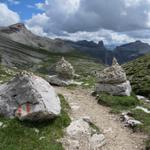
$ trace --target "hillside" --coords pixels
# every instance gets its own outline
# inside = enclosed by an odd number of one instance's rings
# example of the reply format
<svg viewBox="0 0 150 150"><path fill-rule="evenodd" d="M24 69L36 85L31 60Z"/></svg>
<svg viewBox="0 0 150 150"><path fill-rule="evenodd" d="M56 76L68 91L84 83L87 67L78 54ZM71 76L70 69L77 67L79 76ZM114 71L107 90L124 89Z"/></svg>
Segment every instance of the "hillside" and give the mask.
<svg viewBox="0 0 150 150"><path fill-rule="evenodd" d="M144 43L140 41L136 41L134 42L129 43L125 44L124 44L115 48L114 50L114 54L115 56L121 64L125 62L127 62L135 59L139 57L144 55L145 54L150 52L150 45L146 43Z"/></svg>
<svg viewBox="0 0 150 150"><path fill-rule="evenodd" d="M9 39L19 43L21 43L25 45L32 46L30 47L45 49L52 52L69 52L73 50L69 45L62 40L60 39L56 39L54 40L49 38L43 37L38 36L34 34L29 30L25 27L25 25L21 23L19 23L6 27L1 27L0 30L0 35L3 35L5 37L9 38Z"/></svg>
<svg viewBox="0 0 150 150"><path fill-rule="evenodd" d="M59 39L52 39L45 37L41 37L34 34L29 30L26 28L24 24L20 23L5 27L0 27L0 35L1 39L3 36L3 40L0 41L0 49L5 45L4 38L8 40L8 42L11 47L12 42L16 42L18 44L19 43L23 45L26 45L33 48L34 49L44 49L49 52L58 53L70 53L75 52L84 54L97 59L104 63L105 64L111 64L111 63L113 56L115 56L121 64L137 58L149 52L150 52L150 45L146 43L140 42L142 41L137 41L125 44L118 46L113 50L109 50L104 44L103 41L99 41L98 43L91 41L84 40L80 41L75 41ZM13 45L16 43L13 43L12 47ZM9 41L10 39L10 44ZM20 49L22 48L21 46Z"/></svg>
<svg viewBox="0 0 150 150"><path fill-rule="evenodd" d="M146 96L150 98L150 54L148 54L144 56L130 62L124 65L123 66L126 71L128 77L131 82L134 92L136 92L136 94L142 95Z"/></svg>
<svg viewBox="0 0 150 150"><path fill-rule="evenodd" d="M8 66L13 67L18 67L29 68L33 66L33 65L38 63L42 60L46 58L46 52L44 52L41 50L24 45L13 41L1 35L0 36L0 51L1 63Z"/></svg>

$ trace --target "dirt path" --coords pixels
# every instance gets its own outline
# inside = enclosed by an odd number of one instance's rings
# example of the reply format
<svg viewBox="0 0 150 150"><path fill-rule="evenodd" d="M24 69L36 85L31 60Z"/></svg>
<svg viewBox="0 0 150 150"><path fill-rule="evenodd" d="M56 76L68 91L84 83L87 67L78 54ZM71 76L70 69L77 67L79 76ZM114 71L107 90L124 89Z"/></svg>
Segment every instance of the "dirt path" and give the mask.
<svg viewBox="0 0 150 150"><path fill-rule="evenodd" d="M75 118L79 118L83 116L88 116L91 118L92 122L96 124L102 131L106 137L107 143L102 149L103 150L143 150L143 143L144 135L140 134L134 133L129 129L123 126L123 124L119 121L119 117L115 115L109 113L110 109L106 107L97 104L95 98L90 95L90 91L83 89L79 88L74 90L70 90L66 88L64 88L56 87L56 91L59 93L63 94L66 99L72 108L71 117Z"/></svg>

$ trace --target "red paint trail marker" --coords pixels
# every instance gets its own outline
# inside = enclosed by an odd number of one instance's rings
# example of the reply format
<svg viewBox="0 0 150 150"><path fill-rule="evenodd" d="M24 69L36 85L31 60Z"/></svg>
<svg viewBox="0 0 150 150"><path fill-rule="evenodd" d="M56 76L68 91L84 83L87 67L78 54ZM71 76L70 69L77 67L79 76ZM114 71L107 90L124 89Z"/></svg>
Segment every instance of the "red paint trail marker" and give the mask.
<svg viewBox="0 0 150 150"><path fill-rule="evenodd" d="M27 103L26 105L26 109L27 113L30 113L30 103Z"/></svg>
<svg viewBox="0 0 150 150"><path fill-rule="evenodd" d="M18 114L21 115L22 111L22 109L21 104L18 108Z"/></svg>

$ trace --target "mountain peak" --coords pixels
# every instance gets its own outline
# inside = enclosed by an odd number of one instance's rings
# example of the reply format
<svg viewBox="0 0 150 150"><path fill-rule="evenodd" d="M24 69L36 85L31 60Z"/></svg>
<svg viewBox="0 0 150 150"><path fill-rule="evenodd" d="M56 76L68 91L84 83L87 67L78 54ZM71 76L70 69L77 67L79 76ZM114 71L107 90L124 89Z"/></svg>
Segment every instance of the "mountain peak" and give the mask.
<svg viewBox="0 0 150 150"><path fill-rule="evenodd" d="M101 47L105 47L104 44L104 42L102 40L98 42L98 45Z"/></svg>
<svg viewBox="0 0 150 150"><path fill-rule="evenodd" d="M11 28L15 28L19 30L26 29L25 25L22 23L17 23L15 24L9 26L10 30Z"/></svg>
<svg viewBox="0 0 150 150"><path fill-rule="evenodd" d="M136 43L143 43L139 40L138 40L136 41L134 42Z"/></svg>
<svg viewBox="0 0 150 150"><path fill-rule="evenodd" d="M9 25L11 26L1 28L1 30L0 31L7 34L15 33L20 31L25 30L23 31L27 30L24 24L22 23L16 23L18 24Z"/></svg>

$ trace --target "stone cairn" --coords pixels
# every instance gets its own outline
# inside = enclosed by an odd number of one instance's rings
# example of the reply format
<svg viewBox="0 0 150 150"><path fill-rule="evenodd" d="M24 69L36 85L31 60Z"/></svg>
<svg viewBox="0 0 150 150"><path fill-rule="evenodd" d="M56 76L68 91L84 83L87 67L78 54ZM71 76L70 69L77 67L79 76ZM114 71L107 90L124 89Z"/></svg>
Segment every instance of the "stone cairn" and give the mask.
<svg viewBox="0 0 150 150"><path fill-rule="evenodd" d="M62 57L60 61L59 61L54 65L52 69L53 70L53 74L55 75L47 76L47 81L51 84L61 86L66 86L70 84L71 84L71 80L73 80L75 76L76 77L78 76L75 73L75 71L72 65Z"/></svg>
<svg viewBox="0 0 150 150"><path fill-rule="evenodd" d="M73 67L69 62L64 59L64 58L63 56L59 62L57 62L55 70L56 72L59 76L60 77L66 79L73 79L75 74L74 68Z"/></svg>
<svg viewBox="0 0 150 150"><path fill-rule="evenodd" d="M97 73L97 82L95 90L97 93L101 92L105 92L113 95L117 95L130 96L132 90L131 87L130 83L127 79L125 71L123 69L118 63L115 57L114 59L113 57L112 66L108 67L101 72Z"/></svg>

